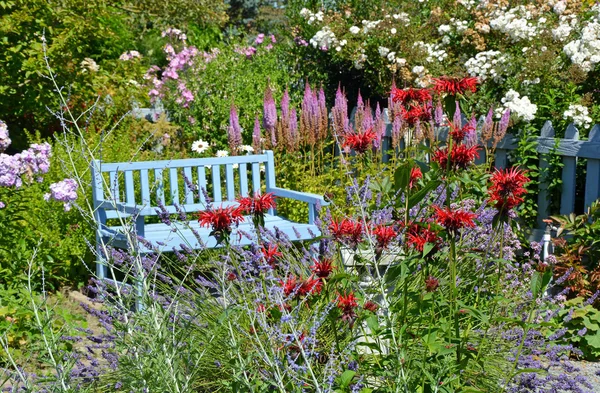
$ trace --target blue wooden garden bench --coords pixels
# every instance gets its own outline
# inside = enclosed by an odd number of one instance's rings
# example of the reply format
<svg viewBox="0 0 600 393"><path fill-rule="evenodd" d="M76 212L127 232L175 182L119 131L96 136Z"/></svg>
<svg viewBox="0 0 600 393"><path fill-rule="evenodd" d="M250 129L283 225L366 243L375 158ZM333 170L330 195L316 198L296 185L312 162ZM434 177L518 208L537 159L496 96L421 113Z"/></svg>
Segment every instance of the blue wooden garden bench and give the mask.
<svg viewBox="0 0 600 393"><path fill-rule="evenodd" d="M321 235L315 221L318 206L328 204L321 195L293 191L276 187L273 151L266 151L261 154L214 158L201 158L138 162L104 163L98 160L93 161L91 169L93 188L93 200L97 225L96 235L97 261L96 273L99 280L107 277L107 267L104 258L104 245L125 249L136 248L137 253L168 252L186 247L193 249L213 248L218 246L216 238L210 235L211 228L202 228L193 214L207 209L209 196L214 208L237 205L236 197L257 193L272 193L278 198L290 198L308 204L308 223L297 223L280 216L272 208L265 217L265 229L285 234L291 240L309 240ZM251 245L256 234L250 216L231 232L231 245ZM162 208L172 215L182 211L188 215L189 223L177 222L169 225L157 219ZM139 236L146 241L136 241Z"/></svg>

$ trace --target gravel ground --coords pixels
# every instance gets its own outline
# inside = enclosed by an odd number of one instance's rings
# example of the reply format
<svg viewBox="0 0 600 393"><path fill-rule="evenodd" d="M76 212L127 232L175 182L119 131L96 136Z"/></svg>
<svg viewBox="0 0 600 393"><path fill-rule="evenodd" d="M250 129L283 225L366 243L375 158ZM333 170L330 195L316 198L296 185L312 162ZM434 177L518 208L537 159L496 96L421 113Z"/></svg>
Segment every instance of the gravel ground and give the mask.
<svg viewBox="0 0 600 393"><path fill-rule="evenodd" d="M600 371L600 362L575 361L571 361L571 363L580 369L580 375L584 376L587 380L592 386L591 393L600 393L600 375L595 374Z"/></svg>

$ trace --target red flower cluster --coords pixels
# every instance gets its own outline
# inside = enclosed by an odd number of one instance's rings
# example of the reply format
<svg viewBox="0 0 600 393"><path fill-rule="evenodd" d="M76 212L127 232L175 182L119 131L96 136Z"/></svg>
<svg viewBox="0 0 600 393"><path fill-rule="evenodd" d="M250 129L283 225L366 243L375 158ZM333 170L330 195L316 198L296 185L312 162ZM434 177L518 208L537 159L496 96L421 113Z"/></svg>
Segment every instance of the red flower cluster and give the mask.
<svg viewBox="0 0 600 393"><path fill-rule="evenodd" d="M363 308L364 309L372 312L376 312L379 307L377 304L369 300L364 303Z"/></svg>
<svg viewBox="0 0 600 393"><path fill-rule="evenodd" d="M373 130L370 128L363 132L352 132L345 135L345 140L342 146L348 147L360 154L364 153L371 147L373 142L377 136Z"/></svg>
<svg viewBox="0 0 600 393"><path fill-rule="evenodd" d="M332 273L333 269L333 263L331 259L324 259L320 261L315 259L314 265L311 266L311 269L316 276L320 278L326 278Z"/></svg>
<svg viewBox="0 0 600 393"><path fill-rule="evenodd" d="M223 208L211 209L201 212L200 212L198 221L202 227L212 227L212 234L220 238L224 235L230 235L232 225L239 225L244 219L242 210L237 207L229 206L231 207Z"/></svg>
<svg viewBox="0 0 600 393"><path fill-rule="evenodd" d="M412 188L418 179L420 179L423 177L421 169L419 167L415 167L411 169L409 184L409 188Z"/></svg>
<svg viewBox="0 0 600 393"><path fill-rule="evenodd" d="M479 157L478 146L473 146L469 147L463 144L459 145L454 145L449 155L446 148L442 148L435 151L431 159L433 161L439 164L440 168L445 171L448 166L448 159L450 159L450 170L465 169L467 168L469 164Z"/></svg>
<svg viewBox="0 0 600 393"><path fill-rule="evenodd" d="M426 228L416 224L412 224L407 233L407 243L413 247L419 252L423 252L425 244L428 243L432 244L437 247L441 239L439 237L436 232L431 230L431 225L429 224Z"/></svg>
<svg viewBox="0 0 600 393"><path fill-rule="evenodd" d="M460 144L465 138L468 133L473 131L474 127L466 123L463 127L459 128L452 122L449 122L448 124L451 130L449 133L452 138L456 143Z"/></svg>
<svg viewBox="0 0 600 393"><path fill-rule="evenodd" d="M478 80L476 77L471 77L461 78L453 77L443 76L439 78L434 78L434 89L436 93L447 93L453 95L459 94L464 95L466 91L476 92L477 88Z"/></svg>
<svg viewBox="0 0 600 393"><path fill-rule="evenodd" d="M313 278L312 276L304 280L299 281L295 276L290 275L285 282L281 282L282 287L284 295L287 297L294 293L297 298L311 294L317 294L321 292L322 288L322 283L320 279Z"/></svg>
<svg viewBox="0 0 600 393"><path fill-rule="evenodd" d="M392 241L399 235L392 227L383 225L377 225L373 230L373 234L375 235L377 243L377 247L381 249L387 248Z"/></svg>
<svg viewBox="0 0 600 393"><path fill-rule="evenodd" d="M329 230L335 240L343 242L349 246L354 247L362 240L363 232L363 227L362 223L353 221L349 219L342 219L340 222L332 221L329 226Z"/></svg>
<svg viewBox="0 0 600 393"><path fill-rule="evenodd" d="M433 206L435 211L436 219L437 223L446 228L451 234L455 234L458 230L464 227L474 227L475 225L473 219L477 217L477 214L471 212L460 210L454 210L447 207L442 209L438 206Z"/></svg>
<svg viewBox="0 0 600 393"><path fill-rule="evenodd" d="M269 243L268 248L262 247L261 251L265 260L269 266L270 265L274 270L277 266L277 258L282 256L282 253L278 251L278 247L277 244L270 244Z"/></svg>
<svg viewBox="0 0 600 393"><path fill-rule="evenodd" d="M434 292L439 286L439 280L438 280L432 276L429 276L425 281L425 288L427 292Z"/></svg>
<svg viewBox="0 0 600 393"><path fill-rule="evenodd" d="M431 92L427 89L415 89L411 88L407 89L402 89L394 88L392 91L392 99L394 103L399 102L404 105L411 104L415 102L422 103L431 100Z"/></svg>
<svg viewBox="0 0 600 393"><path fill-rule="evenodd" d="M261 194L257 192L253 197L239 197L237 200L239 204L239 208L246 214L263 214L269 210L267 209L275 208L276 206L275 199L273 193Z"/></svg>
<svg viewBox="0 0 600 393"><path fill-rule="evenodd" d="M502 170L496 170L491 179L492 184L489 190L490 196L490 202L494 204L499 211L507 211L515 207L523 201L522 195L526 194L527 190L523 186L531 180L525 175L525 172L513 167L513 168Z"/></svg>
<svg viewBox="0 0 600 393"><path fill-rule="evenodd" d="M342 311L342 320L349 323L351 328L353 326L356 315L354 310L358 305L357 301L358 299L354 296L353 291L344 295L338 294L337 305Z"/></svg>
<svg viewBox="0 0 600 393"><path fill-rule="evenodd" d="M416 104L412 105L411 103L406 109L402 106L402 113L401 113L403 120L411 126L415 125L418 121L422 123L431 120L432 116L431 111L431 106L427 104Z"/></svg>

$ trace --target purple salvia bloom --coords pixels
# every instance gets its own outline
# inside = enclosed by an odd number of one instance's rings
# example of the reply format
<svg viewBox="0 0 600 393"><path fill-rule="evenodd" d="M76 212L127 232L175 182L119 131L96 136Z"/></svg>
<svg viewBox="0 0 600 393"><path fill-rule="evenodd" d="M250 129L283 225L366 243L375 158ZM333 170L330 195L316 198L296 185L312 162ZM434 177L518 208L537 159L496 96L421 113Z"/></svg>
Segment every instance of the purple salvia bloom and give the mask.
<svg viewBox="0 0 600 393"><path fill-rule="evenodd" d="M241 144L242 140L241 129L237 112L235 107L232 103L230 110L230 114L228 132L228 139L230 150L234 155L237 154L238 149Z"/></svg>
<svg viewBox="0 0 600 393"><path fill-rule="evenodd" d="M261 133L260 122L258 116L256 116L255 121L253 132L253 146L254 150L258 155L261 151Z"/></svg>
<svg viewBox="0 0 600 393"><path fill-rule="evenodd" d="M459 102L457 99L456 103L456 107L455 112L453 117L453 121L454 127L456 127L458 129L462 128L462 115Z"/></svg>
<svg viewBox="0 0 600 393"><path fill-rule="evenodd" d="M277 119L277 111L275 103L270 86L267 86L264 96L263 111L263 126L267 134L271 136L271 146L274 147L277 143L275 134L275 130Z"/></svg>

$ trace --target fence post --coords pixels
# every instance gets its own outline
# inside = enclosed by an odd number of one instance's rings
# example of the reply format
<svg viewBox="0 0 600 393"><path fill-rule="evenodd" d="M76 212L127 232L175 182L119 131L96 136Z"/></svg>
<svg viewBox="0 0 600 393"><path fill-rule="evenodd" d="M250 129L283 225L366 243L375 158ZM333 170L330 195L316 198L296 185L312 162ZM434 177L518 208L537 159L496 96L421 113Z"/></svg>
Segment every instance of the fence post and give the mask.
<svg viewBox="0 0 600 393"><path fill-rule="evenodd" d="M586 185L585 192L585 208L587 209L598 198L600 190L600 159L596 158L587 158L587 164ZM600 142L600 125L596 124L589 133L589 141L597 143Z"/></svg>
<svg viewBox="0 0 600 393"><path fill-rule="evenodd" d="M577 156L563 156L562 183L560 214L563 215L568 215L574 211L576 182L576 174ZM572 124L570 124L565 131L565 137L561 144L565 145L570 143L571 140L575 141L579 140L579 133L576 127Z"/></svg>
<svg viewBox="0 0 600 393"><path fill-rule="evenodd" d="M548 217L548 209L549 207L547 190L548 186L548 180L546 175L549 165L547 158L547 154L541 154L539 160L539 166L540 180L538 198L538 215L537 220L538 228L543 228L545 223L542 221ZM546 121L540 132L540 138L554 138L555 132L550 121Z"/></svg>

